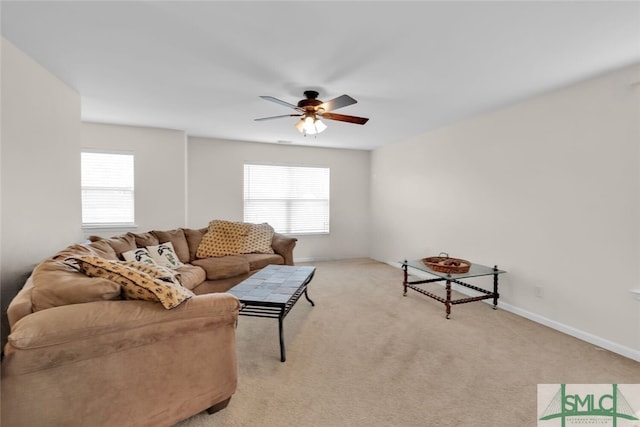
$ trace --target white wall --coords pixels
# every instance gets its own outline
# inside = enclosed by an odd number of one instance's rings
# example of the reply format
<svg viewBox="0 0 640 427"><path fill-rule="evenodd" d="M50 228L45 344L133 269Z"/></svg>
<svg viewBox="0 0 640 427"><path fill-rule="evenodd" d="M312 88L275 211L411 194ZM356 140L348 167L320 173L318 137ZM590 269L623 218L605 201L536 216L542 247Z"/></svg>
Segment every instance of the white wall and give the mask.
<svg viewBox="0 0 640 427"><path fill-rule="evenodd" d="M640 286L640 85L640 66L636 65L432 132L375 150L371 165L372 258L387 262L420 258L444 251L451 255L487 265L497 264L509 272L501 278L501 301L519 312L636 358L640 357L640 304L629 291ZM536 297L536 287L542 287L543 298Z"/></svg>
<svg viewBox="0 0 640 427"><path fill-rule="evenodd" d="M332 191L330 236L300 236L295 259L333 259L369 256L388 263L445 252L488 265L496 263L509 272L501 278L502 306L637 359L640 354L640 304L628 290L640 288L640 84L640 65L632 66L531 100L369 152L189 138L182 131L80 123L80 95L3 39L2 44L1 176L1 282L3 312L36 263L72 242L82 241L80 197L80 148L87 147L135 151L136 157L137 222L141 231L189 226L202 227L215 218L242 220L242 166L245 161L324 165L331 167ZM86 234L116 235L114 229ZM2 320L2 342L6 339L6 318ZM543 298L536 297L536 286L542 288Z"/></svg>
<svg viewBox="0 0 640 427"><path fill-rule="evenodd" d="M137 229L84 229L85 236L94 234L108 237L130 231L167 230L185 226L186 220L186 135L184 131L139 127L91 123L82 123L82 148L128 151L134 153L135 217Z"/></svg>
<svg viewBox="0 0 640 427"><path fill-rule="evenodd" d="M220 140L188 137L188 224L194 228L204 227L213 219L224 219L234 221L243 221L243 162L265 162L329 166L331 171L331 235L297 236L298 241L294 254L296 260L368 257L369 234L369 152L365 151L333 149Z"/></svg>
<svg viewBox="0 0 640 427"><path fill-rule="evenodd" d="M1 196L2 215L1 220L1 236L2 342L5 342L7 327L5 314L6 306L21 287L35 264L71 242L81 240L80 185L80 95L67 86L3 38L1 46L1 72L2 76L1 99Z"/></svg>

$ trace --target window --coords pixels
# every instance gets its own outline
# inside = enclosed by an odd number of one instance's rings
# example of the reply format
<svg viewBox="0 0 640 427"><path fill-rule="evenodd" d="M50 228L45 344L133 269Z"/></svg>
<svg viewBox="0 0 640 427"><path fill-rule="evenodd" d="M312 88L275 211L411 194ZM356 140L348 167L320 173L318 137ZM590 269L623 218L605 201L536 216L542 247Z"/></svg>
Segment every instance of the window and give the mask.
<svg viewBox="0 0 640 427"><path fill-rule="evenodd" d="M135 225L134 208L134 155L129 153L123 153L88 151L82 151L81 156L82 222L84 227L127 227Z"/></svg>
<svg viewBox="0 0 640 427"><path fill-rule="evenodd" d="M312 234L329 233L330 171L327 167L311 167L280 165L250 164L245 163L244 168L244 221L256 223L268 222L277 232L292 234Z"/></svg>

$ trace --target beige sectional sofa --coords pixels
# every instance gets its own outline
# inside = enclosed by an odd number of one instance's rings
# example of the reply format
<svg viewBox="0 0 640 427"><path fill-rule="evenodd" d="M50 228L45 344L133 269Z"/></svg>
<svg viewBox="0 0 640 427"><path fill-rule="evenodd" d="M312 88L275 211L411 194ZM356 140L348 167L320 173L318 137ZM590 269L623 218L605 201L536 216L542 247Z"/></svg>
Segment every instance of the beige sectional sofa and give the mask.
<svg viewBox="0 0 640 427"><path fill-rule="evenodd" d="M89 243L69 246L37 266L23 288L10 304L7 312L11 330L2 363L2 426L169 426L206 409L212 412L225 407L236 389L237 381L235 341L235 329L240 302L225 291L268 264L293 264L293 251L297 239L272 232L270 253L236 253L203 258L198 256L198 249L206 248L203 239L212 245L212 225L202 229L180 229L124 235L106 239L95 237ZM165 247L169 241L181 265L172 271L184 297L170 310L162 298L153 302L125 297L124 286L110 276L94 275L78 267L73 260L96 260L128 269L138 266L138 260L131 263L122 261L123 254L136 254L141 248ZM238 238L227 234L231 241ZM230 253L243 249L231 248Z"/></svg>

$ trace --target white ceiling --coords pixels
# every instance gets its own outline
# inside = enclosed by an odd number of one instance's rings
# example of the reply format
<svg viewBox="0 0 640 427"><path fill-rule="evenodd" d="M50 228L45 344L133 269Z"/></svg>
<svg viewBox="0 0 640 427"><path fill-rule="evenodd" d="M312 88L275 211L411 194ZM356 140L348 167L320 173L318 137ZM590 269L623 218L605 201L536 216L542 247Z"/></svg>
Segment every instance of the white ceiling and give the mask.
<svg viewBox="0 0 640 427"><path fill-rule="evenodd" d="M467 118L640 60L640 2L553 2L317 1L217 1L69 2L1 1L2 35L82 95L82 120L185 130L189 135L273 143L284 140L295 144L360 149L371 149ZM307 89L317 90L324 101L347 93L359 102L336 112L371 118L365 126L326 120L329 129L315 138L301 136L294 127L295 117L255 123L254 118L292 113L286 107L260 99L258 95L270 95L295 105Z"/></svg>

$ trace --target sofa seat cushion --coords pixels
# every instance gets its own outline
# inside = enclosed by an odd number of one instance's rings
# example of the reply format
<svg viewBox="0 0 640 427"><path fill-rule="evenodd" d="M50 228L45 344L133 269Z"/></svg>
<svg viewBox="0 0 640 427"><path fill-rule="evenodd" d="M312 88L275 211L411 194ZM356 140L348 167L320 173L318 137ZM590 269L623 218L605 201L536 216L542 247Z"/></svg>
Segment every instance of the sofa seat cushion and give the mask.
<svg viewBox="0 0 640 427"><path fill-rule="evenodd" d="M250 271L261 269L269 265L280 265L284 264L284 258L277 254L248 254L240 255L248 261L250 269Z"/></svg>
<svg viewBox="0 0 640 427"><path fill-rule="evenodd" d="M182 266L174 270L175 272L179 273L179 279L182 285L186 288L192 290L206 280L206 273L204 269L198 266L189 264L183 264Z"/></svg>
<svg viewBox="0 0 640 427"><path fill-rule="evenodd" d="M191 263L204 269L206 273L206 279L211 280L224 279L248 273L250 269L249 261L241 255L230 255L229 256L198 259L193 261Z"/></svg>

